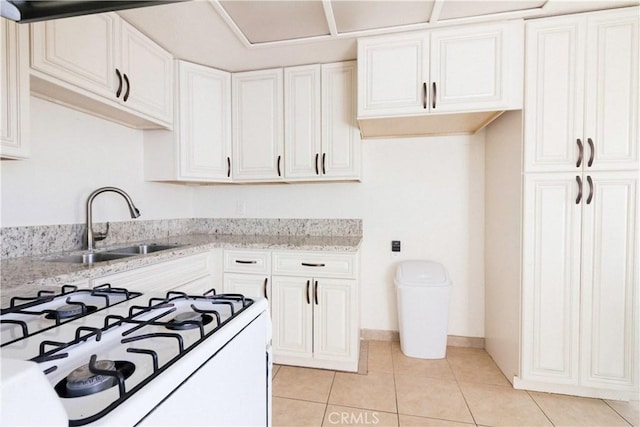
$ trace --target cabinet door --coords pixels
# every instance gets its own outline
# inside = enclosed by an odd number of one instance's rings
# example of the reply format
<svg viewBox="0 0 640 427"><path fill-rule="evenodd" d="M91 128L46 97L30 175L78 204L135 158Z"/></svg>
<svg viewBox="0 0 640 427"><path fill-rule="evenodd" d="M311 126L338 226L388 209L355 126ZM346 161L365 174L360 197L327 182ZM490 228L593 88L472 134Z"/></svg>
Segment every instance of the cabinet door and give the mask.
<svg viewBox="0 0 640 427"><path fill-rule="evenodd" d="M358 39L358 117L368 117L423 113L427 111L428 100L425 86L428 81L429 65L429 36L427 31L422 31L393 35L387 35Z"/></svg>
<svg viewBox="0 0 640 427"><path fill-rule="evenodd" d="M120 67L125 81L124 92L121 98L123 103L129 107L160 121L170 128L173 122L173 58L170 54L123 20L121 24L121 60Z"/></svg>
<svg viewBox="0 0 640 427"><path fill-rule="evenodd" d="M195 179L225 181L230 180L231 170L230 160L231 150L231 77L229 73L194 64L179 61L177 67L179 83L178 90L178 110L176 127L178 132L179 179Z"/></svg>
<svg viewBox="0 0 640 427"><path fill-rule="evenodd" d="M589 170L624 170L638 168L639 144L639 79L640 53L639 38L640 10L636 8L591 14L587 17L587 41L585 94L585 122L584 137L589 144L584 156L594 158L590 167L588 163L584 166Z"/></svg>
<svg viewBox="0 0 640 427"><path fill-rule="evenodd" d="M581 341L582 345L582 377L585 385L627 390L633 390L638 384L638 219L638 172L597 172L588 175L593 185L583 206L583 245Z"/></svg>
<svg viewBox="0 0 640 427"><path fill-rule="evenodd" d="M250 298L263 298L270 299L270 285L268 276L244 274L226 273L224 275L224 293L238 293Z"/></svg>
<svg viewBox="0 0 640 427"><path fill-rule="evenodd" d="M311 279L298 277L292 277L272 276L272 297L271 305L272 311L273 333L272 341L274 354L278 355L311 358L313 349L313 307L311 303Z"/></svg>
<svg viewBox="0 0 640 427"><path fill-rule="evenodd" d="M314 358L319 359L331 360L352 359L357 346L354 342L354 335L358 329L355 325L357 321L356 286L356 280L332 279L316 278L313 283L314 291L313 299L314 315Z"/></svg>
<svg viewBox="0 0 640 427"><path fill-rule="evenodd" d="M518 52L508 52L507 38L516 37L519 33L509 31L512 27L523 24L517 23L512 25L499 24L481 25L431 31L430 63L431 93L430 112L439 112L502 109L508 107L508 75L509 55L516 55Z"/></svg>
<svg viewBox="0 0 640 427"><path fill-rule="evenodd" d="M285 68L284 73L284 101L285 115L284 119L285 129L285 175L288 179L303 178L314 178L320 175L321 137L321 117L320 64L308 66Z"/></svg>
<svg viewBox="0 0 640 427"><path fill-rule="evenodd" d="M31 68L40 71L63 81L110 99L116 100L116 92L119 86L116 71L119 48L118 44L120 19L114 14L97 14L85 16L53 20L31 24Z"/></svg>
<svg viewBox="0 0 640 427"><path fill-rule="evenodd" d="M526 23L526 67L524 134L524 167L526 172L543 171L562 171L581 170L584 159L579 163L581 145L584 149L587 144L583 137L585 40L585 22L583 17L570 16L535 20Z"/></svg>
<svg viewBox="0 0 640 427"><path fill-rule="evenodd" d="M320 159L320 172L322 177L333 179L352 179L360 177L361 165L361 144L356 119L356 61L329 64L322 64L322 153Z"/></svg>
<svg viewBox="0 0 640 427"><path fill-rule="evenodd" d="M283 80L282 69L274 69L232 74L233 142L233 153L232 160L234 181L281 180L283 175L283 153L284 149L283 134Z"/></svg>
<svg viewBox="0 0 640 427"><path fill-rule="evenodd" d="M0 157L5 158L26 158L29 154L29 71L28 64L29 48L28 44L29 40L28 27L24 25L19 25L5 19L0 19Z"/></svg>
<svg viewBox="0 0 640 427"><path fill-rule="evenodd" d="M105 283L109 283L115 287L124 287L132 291L151 292L156 292L160 293L172 290L179 290L183 286L190 290L199 289L202 284L209 280L215 284L216 267L218 267L218 251L213 251L175 259L125 271L89 280L89 285L93 287ZM200 294L209 289L204 289Z"/></svg>
<svg viewBox="0 0 640 427"><path fill-rule="evenodd" d="M575 174L532 174L525 176L524 186L523 251L522 361L523 379L568 384L577 384L579 377L579 346L581 213L582 199Z"/></svg>

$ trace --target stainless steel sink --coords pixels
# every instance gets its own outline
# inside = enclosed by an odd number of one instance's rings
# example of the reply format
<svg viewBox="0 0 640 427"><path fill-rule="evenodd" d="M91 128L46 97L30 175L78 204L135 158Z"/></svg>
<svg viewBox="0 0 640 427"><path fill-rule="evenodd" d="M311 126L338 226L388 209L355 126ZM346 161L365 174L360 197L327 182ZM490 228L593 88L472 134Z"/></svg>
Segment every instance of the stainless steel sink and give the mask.
<svg viewBox="0 0 640 427"><path fill-rule="evenodd" d="M146 254L167 250L174 249L184 245L174 244L165 245L155 244L141 244L137 245L114 249L104 252L111 254L125 254L129 255Z"/></svg>
<svg viewBox="0 0 640 427"><path fill-rule="evenodd" d="M161 245L159 244L141 244L137 245L124 247L101 252L91 252L75 255L61 256L63 257L49 259L50 262L57 262L90 265L98 262L109 261L144 254L148 254L160 251L174 249L183 246L178 244Z"/></svg>
<svg viewBox="0 0 640 427"><path fill-rule="evenodd" d="M114 260L131 256L135 254L98 252L99 253L91 252L93 253L88 253L73 255L50 259L47 261L54 262L58 262L79 264L90 265L98 262Z"/></svg>

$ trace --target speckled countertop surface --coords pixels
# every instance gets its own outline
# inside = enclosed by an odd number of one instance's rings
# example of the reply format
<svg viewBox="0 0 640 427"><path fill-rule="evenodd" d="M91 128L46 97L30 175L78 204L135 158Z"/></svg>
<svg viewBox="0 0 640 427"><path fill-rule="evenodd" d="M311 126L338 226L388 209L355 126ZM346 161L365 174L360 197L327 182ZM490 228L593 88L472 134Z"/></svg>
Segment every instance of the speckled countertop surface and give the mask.
<svg viewBox="0 0 640 427"><path fill-rule="evenodd" d="M362 236L350 236L246 235L195 234L156 239L146 242L132 242L99 249L102 251L134 245L140 243L177 244L184 245L176 248L144 255L137 255L110 261L101 262L88 266L77 264L47 261L62 256L83 253L76 251L39 256L11 258L0 261L1 277L0 281L1 305L6 307L10 298L16 295L33 295L40 290L59 290L61 285L115 273L206 251L215 248L233 248L283 250L307 250L356 252L362 240Z"/></svg>

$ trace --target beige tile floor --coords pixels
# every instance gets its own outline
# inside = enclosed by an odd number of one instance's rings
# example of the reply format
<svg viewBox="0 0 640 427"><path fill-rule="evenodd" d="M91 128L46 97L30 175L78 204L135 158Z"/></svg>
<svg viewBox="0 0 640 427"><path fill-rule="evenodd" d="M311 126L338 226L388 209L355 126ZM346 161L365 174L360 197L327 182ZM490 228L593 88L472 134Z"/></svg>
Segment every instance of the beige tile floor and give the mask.
<svg viewBox="0 0 640 427"><path fill-rule="evenodd" d="M423 360L403 356L398 342L370 341L365 344L367 349L367 374L359 374L286 366L274 366L273 381L273 426L368 426L372 427L383 426L460 426L639 426L639 402L623 402L514 390L485 350L449 346L445 360Z"/></svg>

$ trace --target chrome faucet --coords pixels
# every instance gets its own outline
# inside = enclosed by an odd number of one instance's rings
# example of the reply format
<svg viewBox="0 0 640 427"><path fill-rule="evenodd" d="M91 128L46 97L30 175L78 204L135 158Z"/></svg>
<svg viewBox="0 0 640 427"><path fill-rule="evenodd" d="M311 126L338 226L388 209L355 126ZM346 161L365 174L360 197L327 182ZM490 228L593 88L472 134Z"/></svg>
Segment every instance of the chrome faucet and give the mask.
<svg viewBox="0 0 640 427"><path fill-rule="evenodd" d="M105 232L93 232L92 215L92 203L96 196L105 192L114 192L121 195L126 201L130 212L131 218L136 218L140 216L140 211L136 208L128 194L119 188L113 187L101 187L92 192L89 196L86 203L86 235L85 248L91 253L94 249L94 245L95 241L104 240L107 236L109 229L109 224L107 221L107 227Z"/></svg>

